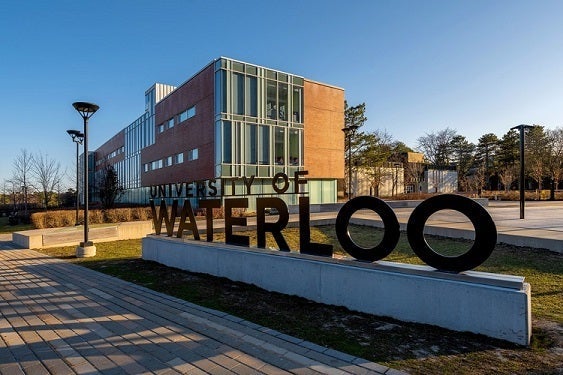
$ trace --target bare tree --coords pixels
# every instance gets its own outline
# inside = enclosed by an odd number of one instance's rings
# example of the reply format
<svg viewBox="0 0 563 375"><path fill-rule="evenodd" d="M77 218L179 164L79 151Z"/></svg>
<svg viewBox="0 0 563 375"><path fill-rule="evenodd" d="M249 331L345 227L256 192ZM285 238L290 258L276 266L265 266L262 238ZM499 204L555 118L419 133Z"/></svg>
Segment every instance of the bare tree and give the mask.
<svg viewBox="0 0 563 375"><path fill-rule="evenodd" d="M32 188L31 183L31 176L33 172L34 158L32 154L25 149L21 149L19 154L16 158L13 163L13 173L12 182L13 186L21 187L22 191L24 208L24 215L27 216L28 206L28 194L31 193Z"/></svg>
<svg viewBox="0 0 563 375"><path fill-rule="evenodd" d="M430 163L436 166L447 166L452 162L451 157L451 145L452 141L457 134L455 130L448 128L447 129L425 134L427 135L418 138L418 147L424 154Z"/></svg>
<svg viewBox="0 0 563 375"><path fill-rule="evenodd" d="M375 195L379 196L379 188L383 180L392 176L388 168L385 168L392 153L393 141L392 136L385 131L378 130L368 133L362 133L359 138L360 142L360 158L358 165L362 167L366 175L370 182L370 186L375 189Z"/></svg>
<svg viewBox="0 0 563 375"><path fill-rule="evenodd" d="M539 193L542 189L542 180L545 175L546 169L546 163L549 153L546 146L548 143L546 135L543 126L536 125L528 131L525 139L526 145L526 168L531 177L537 181L538 185L538 190L537 192L539 200Z"/></svg>
<svg viewBox="0 0 563 375"><path fill-rule="evenodd" d="M419 194L420 192L420 183L423 178L423 174L425 166L424 163L416 162L408 162L408 161L404 163L405 173L405 184L411 185L413 188L413 192Z"/></svg>
<svg viewBox="0 0 563 375"><path fill-rule="evenodd" d="M62 178L63 174L60 169L60 163L51 158L46 154L38 153L34 158L33 169L33 173L37 183L41 190L42 198L45 209L47 209L52 196L57 189L57 186Z"/></svg>
<svg viewBox="0 0 563 375"><path fill-rule="evenodd" d="M551 188L550 199L555 200L555 191L560 182L563 178L563 128L559 127L552 130L550 129L546 130L549 147L549 155L547 159L547 168L551 178Z"/></svg>
<svg viewBox="0 0 563 375"><path fill-rule="evenodd" d="M517 179L519 174L519 165L515 164L508 164L501 167L498 175L500 180L504 187L504 191L508 191L513 181Z"/></svg>
<svg viewBox="0 0 563 375"><path fill-rule="evenodd" d="M519 176L519 152L519 134L514 128L505 133L499 141L499 146L497 154L497 166L500 180L504 187L505 191L509 190L512 183Z"/></svg>

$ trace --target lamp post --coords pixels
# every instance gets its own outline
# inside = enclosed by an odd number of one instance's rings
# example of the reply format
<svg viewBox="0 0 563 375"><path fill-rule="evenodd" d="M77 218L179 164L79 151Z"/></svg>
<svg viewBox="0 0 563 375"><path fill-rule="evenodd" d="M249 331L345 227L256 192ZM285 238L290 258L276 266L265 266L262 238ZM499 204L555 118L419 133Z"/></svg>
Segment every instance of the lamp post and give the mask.
<svg viewBox="0 0 563 375"><path fill-rule="evenodd" d="M512 131L518 129L520 133L520 174L519 179L520 201L520 219L524 219L525 197L525 192L524 185L525 181L524 170L525 170L524 166L524 162L525 158L524 159L525 130L533 128L533 126L522 124L511 128Z"/></svg>
<svg viewBox="0 0 563 375"><path fill-rule="evenodd" d="M90 257L96 255L96 248L91 241L88 240L88 183L88 120L99 108L99 106L95 104L84 102L76 102L72 104L79 113L83 119L84 123L83 139L84 151L83 163L84 175L83 191L84 195L84 241L76 248L76 257Z"/></svg>
<svg viewBox="0 0 563 375"><path fill-rule="evenodd" d="M83 142L84 134L77 130L67 130L67 133L72 137L72 141L76 143L76 207L75 226L79 226L79 147Z"/></svg>
<svg viewBox="0 0 563 375"><path fill-rule="evenodd" d="M347 126L342 129L348 142L348 200L352 199L351 198L352 176L352 163L351 156L352 158L351 147L351 142L352 138L359 126L354 124L352 124Z"/></svg>

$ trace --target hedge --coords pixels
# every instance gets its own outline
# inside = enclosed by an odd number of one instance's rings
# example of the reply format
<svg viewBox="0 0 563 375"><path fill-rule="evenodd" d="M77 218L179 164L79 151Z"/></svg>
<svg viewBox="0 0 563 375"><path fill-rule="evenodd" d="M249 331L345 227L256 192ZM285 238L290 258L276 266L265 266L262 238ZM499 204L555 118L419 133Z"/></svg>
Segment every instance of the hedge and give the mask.
<svg viewBox="0 0 563 375"><path fill-rule="evenodd" d="M137 207L133 208L120 208L105 210L89 210L89 224L113 223L133 221L141 221L153 219L150 207ZM31 214L31 220L35 228L39 229L46 228L66 227L75 225L76 211L72 210L60 210L56 211L39 212ZM84 220L83 211L79 211L79 224L83 224Z"/></svg>

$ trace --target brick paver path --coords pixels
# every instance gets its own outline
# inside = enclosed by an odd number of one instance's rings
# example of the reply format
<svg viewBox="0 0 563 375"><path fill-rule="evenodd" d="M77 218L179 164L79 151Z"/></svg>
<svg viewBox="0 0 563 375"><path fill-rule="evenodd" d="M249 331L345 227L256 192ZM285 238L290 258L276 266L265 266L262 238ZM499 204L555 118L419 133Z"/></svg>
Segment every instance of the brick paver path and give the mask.
<svg viewBox="0 0 563 375"><path fill-rule="evenodd" d="M93 374L97 373L118 374L124 373L135 374L146 373L169 374L181 373L196 374L390 374L399 372L377 364L286 335L221 312L204 308L127 282L26 249L13 249L10 242L0 241L0 373L8 375L23 374Z"/></svg>

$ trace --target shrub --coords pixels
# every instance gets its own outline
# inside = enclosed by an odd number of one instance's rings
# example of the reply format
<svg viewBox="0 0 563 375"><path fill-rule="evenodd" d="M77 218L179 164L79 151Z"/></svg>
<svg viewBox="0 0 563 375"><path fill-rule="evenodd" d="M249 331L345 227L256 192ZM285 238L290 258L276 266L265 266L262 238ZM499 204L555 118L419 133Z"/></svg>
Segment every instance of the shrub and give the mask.
<svg viewBox="0 0 563 375"><path fill-rule="evenodd" d="M131 216L132 220L139 221L144 221L148 220L152 218L152 213L150 207L149 208L145 207L135 207L130 209L131 211Z"/></svg>
<svg viewBox="0 0 563 375"><path fill-rule="evenodd" d="M89 224L101 224L105 222L104 219L104 214L102 210L89 210Z"/></svg>
<svg viewBox="0 0 563 375"><path fill-rule="evenodd" d="M132 220L132 210L128 208L118 208L114 209L103 210L105 222L108 223L126 222Z"/></svg>
<svg viewBox="0 0 563 375"><path fill-rule="evenodd" d="M38 229L40 229L45 228L44 219L44 213L33 213L31 216L31 220L34 227Z"/></svg>

